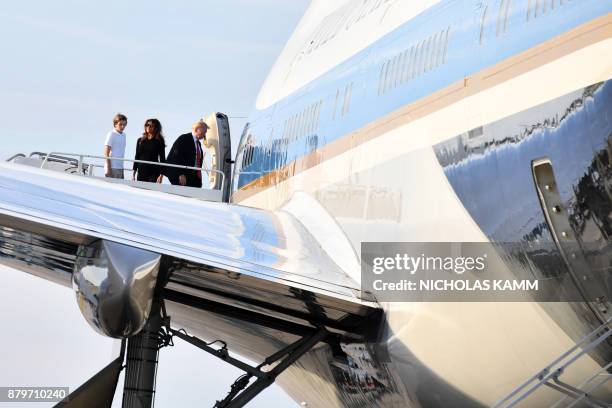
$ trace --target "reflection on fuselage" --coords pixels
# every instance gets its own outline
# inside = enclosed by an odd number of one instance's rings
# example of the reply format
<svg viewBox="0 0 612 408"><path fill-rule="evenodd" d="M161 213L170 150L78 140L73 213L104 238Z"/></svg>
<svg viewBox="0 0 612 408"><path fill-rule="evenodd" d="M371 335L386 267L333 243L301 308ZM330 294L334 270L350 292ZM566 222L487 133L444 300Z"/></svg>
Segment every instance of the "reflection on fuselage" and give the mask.
<svg viewBox="0 0 612 408"><path fill-rule="evenodd" d="M609 152L612 134L612 121L608 115L612 102L612 80L594 85L467 133L435 146L436 155L457 195L471 215L491 240L500 243L498 247L517 276L534 276L540 279L553 279L568 292L574 290L577 281L589 301L596 301L603 305L604 315L609 308L612 291L610 286L612 255L609 220L612 215L612 196L609 192L612 172L609 159ZM542 210L532 175L532 161L542 158L549 159L555 172L557 185L567 217L588 265L577 270L568 267L554 241ZM576 341L584 332L601 324L590 309L582 304L576 304L574 308L585 327L578 331L563 324L564 318L557 318ZM589 286L584 283L594 279L604 285L605 299L598 295L589 293ZM600 361L608 361L611 351L605 347L598 350Z"/></svg>

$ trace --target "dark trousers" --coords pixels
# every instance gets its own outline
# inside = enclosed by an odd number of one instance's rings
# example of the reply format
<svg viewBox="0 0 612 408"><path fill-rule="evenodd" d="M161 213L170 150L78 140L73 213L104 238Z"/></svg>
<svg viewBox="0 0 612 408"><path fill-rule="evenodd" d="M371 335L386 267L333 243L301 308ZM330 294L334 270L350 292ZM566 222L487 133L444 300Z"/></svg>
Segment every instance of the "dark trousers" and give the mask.
<svg viewBox="0 0 612 408"><path fill-rule="evenodd" d="M186 186L200 188L202 187L202 180L197 175L197 173L193 172L189 172L185 174L186 178ZM179 180L179 174L175 174L171 176L173 177L168 177L172 185L180 185Z"/></svg>
<svg viewBox="0 0 612 408"><path fill-rule="evenodd" d="M158 175L152 174L147 174L141 175L140 173L138 174L137 175L137 181L152 182L157 182Z"/></svg>

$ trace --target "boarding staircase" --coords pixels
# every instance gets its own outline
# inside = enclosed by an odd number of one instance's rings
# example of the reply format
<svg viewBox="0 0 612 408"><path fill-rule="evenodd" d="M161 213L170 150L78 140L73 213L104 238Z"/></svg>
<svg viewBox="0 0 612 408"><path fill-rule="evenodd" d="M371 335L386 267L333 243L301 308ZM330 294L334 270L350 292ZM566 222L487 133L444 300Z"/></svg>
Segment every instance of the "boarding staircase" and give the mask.
<svg viewBox="0 0 612 408"><path fill-rule="evenodd" d="M543 387L547 387L561 393L561 398L550 408L589 407L612 407L612 401L604 401L595 396L596 391L612 379L612 362L609 362L580 384L575 386L564 382L561 378L571 365L590 352L605 341L612 340L612 316L607 321L587 335L559 357L520 385L509 394L495 403L492 408L509 408L517 406L529 406L528 398Z"/></svg>

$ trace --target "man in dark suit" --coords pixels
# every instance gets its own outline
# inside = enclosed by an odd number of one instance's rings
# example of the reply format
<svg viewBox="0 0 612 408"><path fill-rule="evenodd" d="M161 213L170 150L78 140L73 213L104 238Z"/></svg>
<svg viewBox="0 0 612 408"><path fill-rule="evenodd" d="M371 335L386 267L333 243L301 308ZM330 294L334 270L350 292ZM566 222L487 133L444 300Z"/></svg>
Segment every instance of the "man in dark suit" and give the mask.
<svg viewBox="0 0 612 408"><path fill-rule="evenodd" d="M199 140L205 140L208 127L202 119L193 124L192 128L192 132L184 134L178 137L174 143L167 157L166 163L171 164L201 168L203 160L203 150ZM186 186L202 188L202 172L197 170L168 167L165 170L165 174L172 184Z"/></svg>

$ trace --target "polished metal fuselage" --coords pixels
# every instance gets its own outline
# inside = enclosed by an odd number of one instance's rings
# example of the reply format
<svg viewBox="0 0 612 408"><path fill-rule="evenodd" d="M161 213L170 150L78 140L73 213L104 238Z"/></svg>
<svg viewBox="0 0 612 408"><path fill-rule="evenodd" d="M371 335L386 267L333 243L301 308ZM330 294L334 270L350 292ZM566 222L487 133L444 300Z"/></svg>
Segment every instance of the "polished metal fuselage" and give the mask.
<svg viewBox="0 0 612 408"><path fill-rule="evenodd" d="M599 323L586 302L558 303L382 303L360 296L358 267L361 241L507 241L524 244L521 251L500 247L511 271L559 280L572 272L557 250L543 256L529 252L529 242L552 239L531 172L534 159L550 158L576 235L587 241L601 243L599 253L588 254L595 270L609 276L604 266L609 255L609 168L611 49L609 3L593 1L554 2L555 8L527 0L501 3L441 1L401 24L392 20L408 8L397 2L371 22L366 16L350 25L356 36L369 24L388 24L390 31L356 54L284 97L273 98L267 88L244 134L236 160L232 204L209 203L113 185L101 181L10 165L0 165L2 262L61 282L68 282L78 247L102 239L162 254L162 269L169 272L163 295L174 324L208 340L223 338L234 351L258 361L321 324L334 334L336 341L318 345L278 379L294 399L311 407L350 406L481 406L493 403L558 356ZM322 32L277 75L296 85L309 70L302 68L316 59L324 67L322 51L313 50L315 44L337 45ZM610 348L604 344L565 373L569 381L577 385L610 359ZM528 406L549 406L560 397L552 391L541 391ZM340 30L336 41L349 41Z"/></svg>

